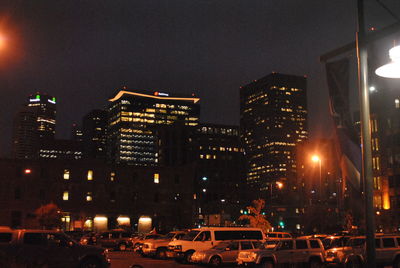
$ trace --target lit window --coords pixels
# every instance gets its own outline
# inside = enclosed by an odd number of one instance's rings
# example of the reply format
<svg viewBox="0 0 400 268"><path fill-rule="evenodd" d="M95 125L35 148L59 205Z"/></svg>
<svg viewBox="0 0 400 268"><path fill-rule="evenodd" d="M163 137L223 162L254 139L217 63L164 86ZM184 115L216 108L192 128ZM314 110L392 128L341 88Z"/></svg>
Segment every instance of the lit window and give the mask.
<svg viewBox="0 0 400 268"><path fill-rule="evenodd" d="M91 192L87 192L86 199L87 202L91 202L92 200L92 193Z"/></svg>
<svg viewBox="0 0 400 268"><path fill-rule="evenodd" d="M88 170L87 176L87 180L91 181L92 179L93 181L93 171L92 170Z"/></svg>
<svg viewBox="0 0 400 268"><path fill-rule="evenodd" d="M66 180L69 180L70 178L70 171L67 169L65 169L63 174L63 178Z"/></svg>
<svg viewBox="0 0 400 268"><path fill-rule="evenodd" d="M69 200L69 192L68 191L64 191L63 194L63 200L65 201Z"/></svg>
<svg viewBox="0 0 400 268"><path fill-rule="evenodd" d="M154 175L154 183L158 184L159 182L159 175L160 174L156 173Z"/></svg>

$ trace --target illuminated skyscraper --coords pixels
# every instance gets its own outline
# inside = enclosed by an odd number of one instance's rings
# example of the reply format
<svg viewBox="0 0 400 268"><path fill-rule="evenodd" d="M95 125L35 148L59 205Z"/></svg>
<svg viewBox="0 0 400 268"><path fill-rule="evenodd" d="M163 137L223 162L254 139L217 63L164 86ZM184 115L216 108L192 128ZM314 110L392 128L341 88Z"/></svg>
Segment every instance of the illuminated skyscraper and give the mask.
<svg viewBox="0 0 400 268"><path fill-rule="evenodd" d="M240 116L241 139L245 150L247 166L247 182L252 185L257 187L261 190L272 190L277 181L288 181L296 172L295 146L300 142L306 140L308 136L307 125L307 111L306 78L297 76L273 73L240 88Z"/></svg>
<svg viewBox="0 0 400 268"><path fill-rule="evenodd" d="M20 159L25 158L38 158L38 151L41 143L46 142L50 140L54 140L56 124L56 98L45 94L36 93L29 96L27 101L19 111L14 120L13 147L13 156Z"/></svg>
<svg viewBox="0 0 400 268"><path fill-rule="evenodd" d="M107 149L108 157L111 162L150 166L158 165L160 154L159 150L161 139L159 139L157 127L160 126L172 125L178 123L185 126L197 126L199 122L200 107L198 103L199 99L192 96L179 96L161 92L129 91L124 89L117 92L109 101L108 111L109 115L107 135Z"/></svg>

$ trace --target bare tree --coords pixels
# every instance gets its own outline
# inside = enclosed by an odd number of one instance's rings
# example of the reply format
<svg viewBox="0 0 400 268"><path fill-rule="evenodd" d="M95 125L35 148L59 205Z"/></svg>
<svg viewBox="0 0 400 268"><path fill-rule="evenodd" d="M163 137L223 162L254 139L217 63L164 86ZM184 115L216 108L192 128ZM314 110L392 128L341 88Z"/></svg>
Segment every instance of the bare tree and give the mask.
<svg viewBox="0 0 400 268"><path fill-rule="evenodd" d="M60 210L55 203L49 203L49 204L43 205L36 210L35 213L38 221L41 227L47 229L51 229L60 228L61 224L61 220L62 214L61 215Z"/></svg>
<svg viewBox="0 0 400 268"><path fill-rule="evenodd" d="M266 218L266 216L262 214L262 210L265 206L265 200L261 199L256 199L258 200L253 200L253 206L248 206L247 208L250 212L249 214L241 215L238 220L248 220L251 227L255 227L260 228L265 232L267 232L272 229L272 227L270 223Z"/></svg>

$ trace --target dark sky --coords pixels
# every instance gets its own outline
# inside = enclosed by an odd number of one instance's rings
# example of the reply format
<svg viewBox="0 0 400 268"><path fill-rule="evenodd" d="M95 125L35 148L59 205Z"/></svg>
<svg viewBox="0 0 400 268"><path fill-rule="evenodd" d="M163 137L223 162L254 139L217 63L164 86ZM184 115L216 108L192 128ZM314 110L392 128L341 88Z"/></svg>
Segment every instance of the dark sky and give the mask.
<svg viewBox="0 0 400 268"><path fill-rule="evenodd" d="M74 122L80 122L83 115L92 109L104 107L108 96L118 87L125 85L132 89L158 90L182 93L196 93L201 99L201 118L203 122L234 124L239 124L239 87L272 71L300 75L307 75L308 79L311 136L329 135L329 131L325 130L328 113L328 102L324 66L317 60L321 54L354 40L356 25L356 1L344 0L138 0L1 0L0 5L0 30L6 37L7 46L0 51L0 86L1 108L0 118L1 130L0 154L5 155L10 149L13 116L28 94L38 91L46 92L57 97L57 137L69 137L69 126ZM372 1L367 0L368 18L374 21L379 17L382 24L393 22L387 14ZM399 1L387 0L389 6Z"/></svg>

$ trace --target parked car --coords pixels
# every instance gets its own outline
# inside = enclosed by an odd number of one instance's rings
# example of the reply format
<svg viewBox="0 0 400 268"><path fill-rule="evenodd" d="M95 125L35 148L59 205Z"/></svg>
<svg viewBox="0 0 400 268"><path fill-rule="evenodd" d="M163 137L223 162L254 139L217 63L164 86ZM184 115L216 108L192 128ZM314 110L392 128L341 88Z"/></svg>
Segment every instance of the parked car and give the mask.
<svg viewBox="0 0 400 268"><path fill-rule="evenodd" d="M172 231L174 232L169 232L167 235L152 239L148 239L143 241L142 252L143 255L148 256L153 256L156 258L160 259L164 259L168 257L167 254L168 246L169 242L174 240L178 240L184 236L187 232L188 231Z"/></svg>
<svg viewBox="0 0 400 268"><path fill-rule="evenodd" d="M366 262L366 243L365 236L351 237L344 247L330 248L326 253L326 261L327 265L331 266L362 267ZM391 266L396 268L400 267L400 235L386 235L377 235L375 239L376 255L376 263L378 267Z"/></svg>
<svg viewBox="0 0 400 268"><path fill-rule="evenodd" d="M179 240L173 241L168 244L168 249L178 262L182 261L190 263L192 254L197 251L206 250L210 249L214 246L223 241L238 240L255 240L266 241L266 238L262 230L258 228L234 227L205 227L197 229L193 229Z"/></svg>
<svg viewBox="0 0 400 268"><path fill-rule="evenodd" d="M116 230L112 230L105 232L100 233L100 234L97 238L97 242L96 240L97 245L107 248L113 249L115 250L124 251L128 249L130 247L132 247L132 232L127 231L120 229Z"/></svg>
<svg viewBox="0 0 400 268"><path fill-rule="evenodd" d="M237 260L239 265L253 266L258 265L262 267L267 267L271 268L276 266L301 264L310 267L323 267L324 261L324 250L322 242L318 239L304 238L306 239L289 239L281 240L275 248L255 251L249 253L248 251L240 251Z"/></svg>
<svg viewBox="0 0 400 268"><path fill-rule="evenodd" d="M261 246L262 242L258 241L242 240L244 241L226 241L222 242L208 250L198 251L194 252L191 258L191 262L201 264L208 264L212 266L219 266L223 264L232 264L237 262L238 254L240 250L250 250L255 249Z"/></svg>
<svg viewBox="0 0 400 268"><path fill-rule="evenodd" d="M136 236L132 239L133 247L134 251L143 255L144 257L142 249L143 245L144 242L151 239L155 239L160 237L163 235L159 234L143 234Z"/></svg>
<svg viewBox="0 0 400 268"><path fill-rule="evenodd" d="M104 268L109 267L110 263L107 257L107 250L99 247L83 245L77 243L62 232L47 230L15 230L2 228L0 231L0 267L27 267L55 267L82 268Z"/></svg>
<svg viewBox="0 0 400 268"><path fill-rule="evenodd" d="M267 232L266 234L267 240L281 240L283 238L292 238L292 235L290 233L284 232Z"/></svg>
<svg viewBox="0 0 400 268"><path fill-rule="evenodd" d="M98 234L94 232L90 232L81 237L81 239L79 241L80 244L85 245L97 245L97 241L99 234Z"/></svg>
<svg viewBox="0 0 400 268"><path fill-rule="evenodd" d="M78 242L79 241L80 241L82 237L83 237L89 233L91 232L89 231L65 231L64 233L74 240Z"/></svg>

